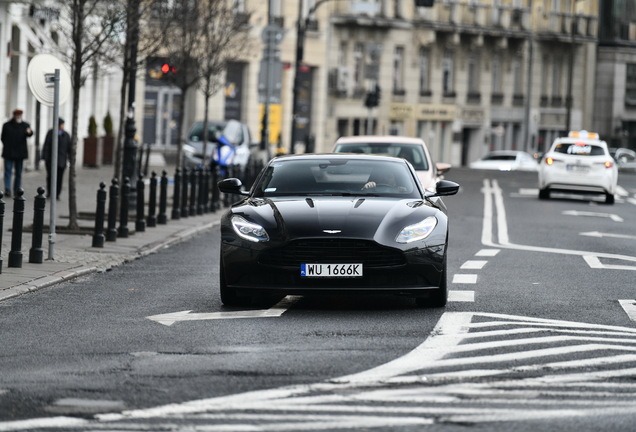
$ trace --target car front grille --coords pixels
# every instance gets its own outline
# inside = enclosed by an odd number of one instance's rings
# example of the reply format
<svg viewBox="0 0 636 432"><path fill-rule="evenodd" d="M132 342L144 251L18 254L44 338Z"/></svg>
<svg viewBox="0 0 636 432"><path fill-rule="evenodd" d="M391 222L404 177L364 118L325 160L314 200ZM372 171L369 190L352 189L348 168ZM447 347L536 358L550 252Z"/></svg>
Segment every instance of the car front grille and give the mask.
<svg viewBox="0 0 636 432"><path fill-rule="evenodd" d="M381 246L374 242L365 240L341 239L309 239L292 241L284 247L275 248L262 252L258 259L260 263L266 265L296 267L303 263L361 263L367 268L396 266L406 264L404 254L399 250Z"/></svg>

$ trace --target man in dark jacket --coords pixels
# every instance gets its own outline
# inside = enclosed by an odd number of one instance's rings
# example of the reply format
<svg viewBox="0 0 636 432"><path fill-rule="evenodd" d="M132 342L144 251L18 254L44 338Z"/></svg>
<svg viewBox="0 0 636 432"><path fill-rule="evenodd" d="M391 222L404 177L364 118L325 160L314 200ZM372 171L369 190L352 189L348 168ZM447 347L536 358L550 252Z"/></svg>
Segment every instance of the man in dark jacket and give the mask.
<svg viewBox="0 0 636 432"><path fill-rule="evenodd" d="M3 145L2 154L4 161L4 174L5 196L10 198L12 190L11 179L13 170L15 169L15 177L13 185L13 191L17 191L21 186L21 179L23 167L23 161L28 158L27 138L34 134L28 123L22 121L23 110L17 109L13 110L13 118L4 124L1 133L1 140Z"/></svg>
<svg viewBox="0 0 636 432"><path fill-rule="evenodd" d="M58 139L57 166L56 197L59 201L63 182L63 175L69 159L71 146L71 137L64 129L64 120L59 117ZM47 174L47 189L46 194L49 198L51 190L52 156L51 148L52 150L53 128L47 133L42 150L42 156L45 162Z"/></svg>

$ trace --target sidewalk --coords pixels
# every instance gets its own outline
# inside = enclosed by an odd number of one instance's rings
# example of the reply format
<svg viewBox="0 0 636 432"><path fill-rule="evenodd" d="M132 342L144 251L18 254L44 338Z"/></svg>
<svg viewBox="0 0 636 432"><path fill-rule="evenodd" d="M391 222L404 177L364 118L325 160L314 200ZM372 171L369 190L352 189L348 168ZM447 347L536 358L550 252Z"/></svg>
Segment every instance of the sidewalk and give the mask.
<svg viewBox="0 0 636 432"><path fill-rule="evenodd" d="M134 233L135 221L133 217L129 218L128 227L131 233L128 238L119 238L114 242L105 242L103 248L92 248L92 236L95 220L87 219L78 221L81 227L91 227L90 234L65 234L57 231L53 251L53 260L49 260L49 243L50 201L46 202L44 221L45 228L42 240L43 264L29 263L29 251L33 245L31 232L23 232L21 245L22 267L18 268L8 267L12 238L13 210L13 198L5 199L5 212L3 224L1 257L2 265L0 276L0 301L83 275L103 271L154 252L189 238L202 231L211 229L217 225L223 211L172 220L172 178L175 166L165 166L160 160L161 166L149 166L149 174L154 170L159 178L164 169L169 178L167 210L168 224L146 227L144 232ZM107 192L114 172L113 165L97 168L77 167L76 174L78 213L95 213L97 196L100 182L105 182ZM25 201L24 226L29 228L33 223L33 206L38 186L46 187L46 173L42 163L41 170L23 171L23 184ZM56 227L68 226L68 181L69 169L65 172L61 198L56 205ZM147 203L149 188L146 184L145 193Z"/></svg>

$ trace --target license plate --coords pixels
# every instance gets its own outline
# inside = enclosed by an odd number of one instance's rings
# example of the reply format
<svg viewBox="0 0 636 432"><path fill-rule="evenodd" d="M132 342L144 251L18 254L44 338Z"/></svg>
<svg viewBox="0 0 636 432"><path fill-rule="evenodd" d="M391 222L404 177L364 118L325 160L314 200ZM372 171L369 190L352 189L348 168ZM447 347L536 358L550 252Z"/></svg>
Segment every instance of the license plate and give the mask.
<svg viewBox="0 0 636 432"><path fill-rule="evenodd" d="M579 172L584 173L589 172L590 168L589 166L579 165L567 165L566 168L568 171L575 172Z"/></svg>
<svg viewBox="0 0 636 432"><path fill-rule="evenodd" d="M360 263L352 263L350 264L301 264L300 271L302 277L363 277L363 265Z"/></svg>

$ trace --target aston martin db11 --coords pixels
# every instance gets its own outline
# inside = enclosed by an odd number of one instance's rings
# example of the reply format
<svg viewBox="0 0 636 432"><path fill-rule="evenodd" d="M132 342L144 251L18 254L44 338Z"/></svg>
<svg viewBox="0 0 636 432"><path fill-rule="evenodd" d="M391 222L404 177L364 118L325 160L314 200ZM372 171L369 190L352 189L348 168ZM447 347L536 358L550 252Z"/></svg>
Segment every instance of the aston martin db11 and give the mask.
<svg viewBox="0 0 636 432"><path fill-rule="evenodd" d="M221 300L226 306L247 304L252 296L323 293L366 293L404 295L414 297L419 306L443 307L447 301L447 270L448 223L447 210L440 196L456 195L459 184L445 180L438 181L434 190L424 190L412 165L405 159L387 156L347 154L304 154L277 157L271 160L261 172L250 191L245 191L239 179L231 178L221 181L218 186L222 192L242 195L242 199L234 204L222 217L219 278Z"/></svg>

